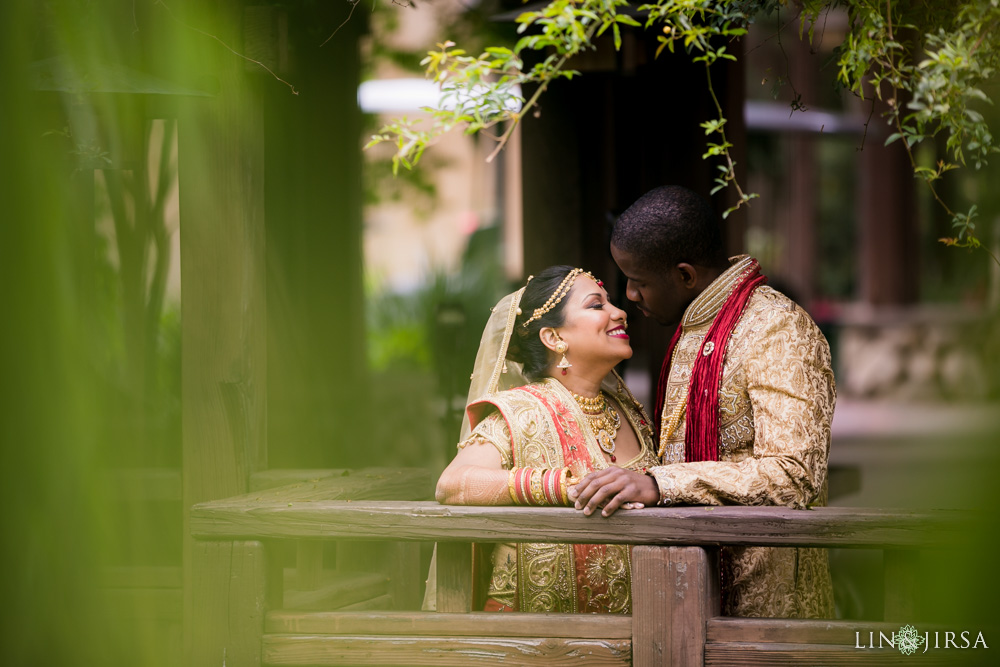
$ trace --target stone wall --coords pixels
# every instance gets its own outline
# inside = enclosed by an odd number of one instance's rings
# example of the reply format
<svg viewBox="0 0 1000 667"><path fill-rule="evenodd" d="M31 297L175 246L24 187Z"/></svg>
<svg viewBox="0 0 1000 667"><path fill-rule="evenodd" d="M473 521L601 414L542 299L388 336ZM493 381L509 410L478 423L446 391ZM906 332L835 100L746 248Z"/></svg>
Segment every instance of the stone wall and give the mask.
<svg viewBox="0 0 1000 667"><path fill-rule="evenodd" d="M843 310L832 336L839 394L844 397L911 401L930 400L983 400L997 395L1000 327L996 316L960 307L926 306L875 309L861 305L853 305Z"/></svg>

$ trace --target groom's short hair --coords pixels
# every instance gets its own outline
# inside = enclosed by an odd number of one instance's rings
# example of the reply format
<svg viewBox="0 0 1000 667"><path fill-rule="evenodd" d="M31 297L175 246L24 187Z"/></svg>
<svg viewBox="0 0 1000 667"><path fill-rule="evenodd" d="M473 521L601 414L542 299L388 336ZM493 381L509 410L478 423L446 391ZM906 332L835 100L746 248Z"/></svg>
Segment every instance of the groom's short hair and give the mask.
<svg viewBox="0 0 1000 667"><path fill-rule="evenodd" d="M724 266L726 262L725 249L718 217L710 205L698 194L681 186L672 185L659 187L646 193L627 209L615 222L610 243L620 250L626 252L645 267L656 270L674 266L682 262L703 266Z"/></svg>

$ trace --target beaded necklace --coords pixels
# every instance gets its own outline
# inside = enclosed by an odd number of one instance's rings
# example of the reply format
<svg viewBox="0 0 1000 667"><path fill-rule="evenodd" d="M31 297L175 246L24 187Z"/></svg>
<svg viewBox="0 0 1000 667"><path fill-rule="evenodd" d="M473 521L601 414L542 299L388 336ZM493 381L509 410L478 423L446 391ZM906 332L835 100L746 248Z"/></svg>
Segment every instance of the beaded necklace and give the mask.
<svg viewBox="0 0 1000 667"><path fill-rule="evenodd" d="M674 407L669 417L666 425L660 436L660 445L658 449L657 456L662 460L666 450L667 445L677 428L684 413L687 404L689 391L689 386L684 388L684 393L681 399ZM673 367L677 352L677 347L675 346L671 354L671 360L670 365Z"/></svg>
<svg viewBox="0 0 1000 667"><path fill-rule="evenodd" d="M666 427L661 437L661 442L657 454L660 459L664 456L668 442L673 435L680 422L685 410L688 399L688 390L686 387L681 401L679 401L670 414Z"/></svg>

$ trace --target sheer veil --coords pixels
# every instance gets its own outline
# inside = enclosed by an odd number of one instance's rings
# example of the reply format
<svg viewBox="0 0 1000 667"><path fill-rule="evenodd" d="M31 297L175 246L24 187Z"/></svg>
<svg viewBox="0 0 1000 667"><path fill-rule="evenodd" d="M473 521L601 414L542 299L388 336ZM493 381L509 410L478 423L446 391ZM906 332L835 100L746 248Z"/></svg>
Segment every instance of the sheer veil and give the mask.
<svg viewBox="0 0 1000 667"><path fill-rule="evenodd" d="M507 361L506 357L524 287L503 297L495 306L483 332L470 383L466 406L500 391L528 384L529 380L523 374L522 366L519 362ZM458 442L462 442L470 436L471 429L467 412L463 419Z"/></svg>

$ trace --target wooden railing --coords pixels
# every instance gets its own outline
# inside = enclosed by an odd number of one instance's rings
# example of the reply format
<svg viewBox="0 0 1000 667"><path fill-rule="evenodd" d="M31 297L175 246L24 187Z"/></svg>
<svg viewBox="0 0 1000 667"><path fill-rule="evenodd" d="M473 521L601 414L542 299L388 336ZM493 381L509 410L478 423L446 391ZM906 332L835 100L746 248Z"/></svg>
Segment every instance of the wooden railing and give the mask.
<svg viewBox="0 0 1000 667"><path fill-rule="evenodd" d="M849 508L821 508L799 511L774 507L706 507L660 508L618 512L612 517L588 516L569 508L457 507L428 502L296 500L275 488L267 498L251 495L193 506L189 530L197 540L238 541L263 556L250 559L242 571L229 574L233 586L244 585L242 593L230 596L229 618L239 617L245 626L224 640L229 665L464 665L485 664L558 665L562 664L663 666L810 664L907 664L899 651L857 650L855 633L899 630L900 622L913 622L917 550L960 545L964 535L958 513ZM885 549L885 622L724 618L719 615L717 552L724 545L801 546ZM280 609L273 584L267 584L266 543L287 540L437 542L437 612L395 611L308 612ZM471 543L509 542L633 543L633 613L629 616L472 612ZM192 656L192 664L218 664L219 642L205 641L194 644L215 647L211 656Z"/></svg>

